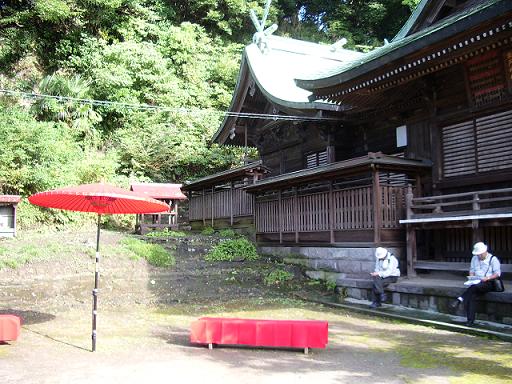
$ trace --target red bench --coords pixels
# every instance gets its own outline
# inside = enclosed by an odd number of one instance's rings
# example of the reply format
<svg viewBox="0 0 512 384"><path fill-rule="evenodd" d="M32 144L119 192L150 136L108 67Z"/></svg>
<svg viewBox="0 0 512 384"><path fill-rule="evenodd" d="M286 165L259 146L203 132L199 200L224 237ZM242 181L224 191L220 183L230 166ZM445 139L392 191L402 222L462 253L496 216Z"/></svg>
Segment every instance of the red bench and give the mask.
<svg viewBox="0 0 512 384"><path fill-rule="evenodd" d="M216 344L225 345L236 345L301 348L307 355L309 348L325 348L328 342L328 323L324 321L294 320L269 320L203 317L191 323L190 343L208 344L210 349Z"/></svg>
<svg viewBox="0 0 512 384"><path fill-rule="evenodd" d="M20 333L21 325L21 320L18 316L12 315L0 315L0 342L11 341L16 341Z"/></svg>

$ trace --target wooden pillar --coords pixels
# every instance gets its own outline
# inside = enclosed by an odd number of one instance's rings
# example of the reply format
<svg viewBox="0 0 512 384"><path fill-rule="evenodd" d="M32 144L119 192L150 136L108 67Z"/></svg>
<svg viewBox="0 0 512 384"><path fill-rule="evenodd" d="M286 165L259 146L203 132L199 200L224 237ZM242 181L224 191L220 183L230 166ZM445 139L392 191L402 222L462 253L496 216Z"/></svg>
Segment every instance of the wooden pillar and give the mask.
<svg viewBox="0 0 512 384"><path fill-rule="evenodd" d="M214 228L214 186L212 186L211 191L211 227Z"/></svg>
<svg viewBox="0 0 512 384"><path fill-rule="evenodd" d="M282 203L282 192L280 189L278 192L278 216L279 236L279 241L281 245L283 242L283 222Z"/></svg>
<svg viewBox="0 0 512 384"><path fill-rule="evenodd" d="M478 219L474 219L473 221L472 219L472 240L474 245L476 242L483 241L483 237L482 228L479 227L479 221ZM474 193L473 195L472 204L472 208L475 213L477 213L480 209L480 201L478 193Z"/></svg>
<svg viewBox="0 0 512 384"><path fill-rule="evenodd" d="M206 225L206 221L205 202L205 191L203 188L202 193L202 211L203 223L203 227L207 226Z"/></svg>
<svg viewBox="0 0 512 384"><path fill-rule="evenodd" d="M379 244L381 240L381 235L380 230L381 232L382 214L382 200L380 184L379 173L375 166L372 166L372 177L373 187L374 209L374 241L375 245Z"/></svg>
<svg viewBox="0 0 512 384"><path fill-rule="evenodd" d="M407 274L410 278L416 276L416 274L414 266L416 262L417 258L417 253L416 234L415 229L413 224L406 224L406 245L407 267ZM411 219L413 213L412 209L413 201L413 192L411 187L409 184L408 189L406 196L406 205L407 219Z"/></svg>
<svg viewBox="0 0 512 384"><path fill-rule="evenodd" d="M230 185L230 226L232 227L234 223L233 210L233 183L231 180Z"/></svg>
<svg viewBox="0 0 512 384"><path fill-rule="evenodd" d="M299 243L299 224L298 205L298 191L296 187L294 189L294 218L295 238L295 243Z"/></svg>
<svg viewBox="0 0 512 384"><path fill-rule="evenodd" d="M415 177L415 196L417 197L421 197L423 194L421 183L421 179L420 175L416 174Z"/></svg>
<svg viewBox="0 0 512 384"><path fill-rule="evenodd" d="M329 183L329 192L328 207L329 223L330 239L330 243L333 244L334 242L334 219L335 215L334 208L333 187L333 184L332 179Z"/></svg>
<svg viewBox="0 0 512 384"><path fill-rule="evenodd" d="M178 225L179 209L179 202L180 201L176 200L175 205L175 221L174 223L177 227Z"/></svg>
<svg viewBox="0 0 512 384"><path fill-rule="evenodd" d="M13 228L14 232L13 231L13 236L16 237L17 225L16 226L17 218L17 206L16 202L13 206L13 220L14 220L13 224Z"/></svg>

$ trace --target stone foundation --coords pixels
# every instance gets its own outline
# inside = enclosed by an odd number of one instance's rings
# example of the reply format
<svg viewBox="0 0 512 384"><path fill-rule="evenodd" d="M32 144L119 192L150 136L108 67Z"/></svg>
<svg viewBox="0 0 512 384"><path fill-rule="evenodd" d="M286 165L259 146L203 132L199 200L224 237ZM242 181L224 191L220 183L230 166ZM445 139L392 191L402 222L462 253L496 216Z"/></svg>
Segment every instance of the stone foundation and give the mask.
<svg viewBox="0 0 512 384"><path fill-rule="evenodd" d="M428 310L436 312L465 316L464 306L460 304L456 311L450 308L449 304L464 292L463 281L428 279L401 279L397 283L389 285L386 289L389 298L387 303L417 309ZM504 293L492 292L483 295L477 302L477 312L476 319L485 320L512 325L512 294L508 288ZM371 290L372 284L370 280L362 279L338 278L336 282L340 301L347 297L363 300L371 300Z"/></svg>
<svg viewBox="0 0 512 384"><path fill-rule="evenodd" d="M284 247L264 246L260 248L260 253L273 255L279 257L286 263L301 265L307 268L311 268L314 271L308 271L308 275L313 278L323 278L319 276L336 276L336 278L357 277L362 277L366 276L373 271L375 264L374 248L347 248L325 247ZM388 248L399 260L401 266L401 270L405 272L405 259L401 255L406 253L400 248ZM315 275L319 277L312 277Z"/></svg>

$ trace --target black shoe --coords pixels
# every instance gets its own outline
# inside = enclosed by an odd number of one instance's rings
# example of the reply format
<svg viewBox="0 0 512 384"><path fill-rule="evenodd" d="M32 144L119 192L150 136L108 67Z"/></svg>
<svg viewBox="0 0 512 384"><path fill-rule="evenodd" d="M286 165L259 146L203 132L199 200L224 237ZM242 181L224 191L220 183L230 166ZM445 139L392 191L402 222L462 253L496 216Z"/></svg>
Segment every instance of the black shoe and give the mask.
<svg viewBox="0 0 512 384"><path fill-rule="evenodd" d="M377 308L382 306L381 303L377 302L372 302L372 305L371 303L370 308Z"/></svg>
<svg viewBox="0 0 512 384"><path fill-rule="evenodd" d="M458 306L461 304L461 301L457 299L456 300L450 303L449 305L451 309L455 309L459 307Z"/></svg>
<svg viewBox="0 0 512 384"><path fill-rule="evenodd" d="M380 302L386 302L387 300L387 294L384 293L380 295Z"/></svg>
<svg viewBox="0 0 512 384"><path fill-rule="evenodd" d="M467 321L465 324L465 326L470 327L474 326L474 322L472 319L471 321Z"/></svg>

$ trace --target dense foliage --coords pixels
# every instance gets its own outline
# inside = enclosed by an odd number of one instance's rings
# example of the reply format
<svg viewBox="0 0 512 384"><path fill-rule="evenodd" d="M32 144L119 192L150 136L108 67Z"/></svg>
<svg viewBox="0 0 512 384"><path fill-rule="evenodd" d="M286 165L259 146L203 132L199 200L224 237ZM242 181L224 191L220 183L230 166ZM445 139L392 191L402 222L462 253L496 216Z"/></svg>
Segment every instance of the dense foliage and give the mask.
<svg viewBox="0 0 512 384"><path fill-rule="evenodd" d="M0 89L52 95L53 99L36 99L0 93L0 193L19 193L25 195L45 189L71 184L93 182L103 179L127 185L130 180L149 180L157 182L180 182L238 165L242 158L241 149L212 145L209 140L222 121L222 113L229 105L236 80L242 48L250 41L254 28L248 14L251 8L261 15L266 1L226 0L199 0L179 1L157 0L0 0ZM279 23L277 34L314 41L332 42L346 36L350 46L382 44L383 39L393 37L417 0L344 1L312 0L274 0L266 24ZM80 102L80 99L105 100L118 103L114 105ZM140 104L165 108L133 108Z"/></svg>
<svg viewBox="0 0 512 384"><path fill-rule="evenodd" d="M257 260L259 256L253 243L245 238L236 238L238 239L233 239L222 241L212 248L205 257L206 261L216 262L221 261L246 261Z"/></svg>

